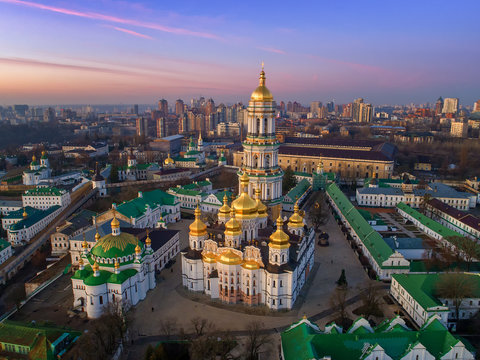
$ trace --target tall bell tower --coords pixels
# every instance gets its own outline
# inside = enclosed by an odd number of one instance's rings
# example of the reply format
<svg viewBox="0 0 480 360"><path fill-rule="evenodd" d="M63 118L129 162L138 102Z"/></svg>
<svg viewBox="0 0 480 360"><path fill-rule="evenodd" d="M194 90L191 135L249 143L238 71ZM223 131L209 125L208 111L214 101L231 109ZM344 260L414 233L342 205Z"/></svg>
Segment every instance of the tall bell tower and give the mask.
<svg viewBox="0 0 480 360"><path fill-rule="evenodd" d="M282 198L282 187L283 171L278 165L278 150L280 145L275 134L275 112L276 104L271 93L265 84L266 80L262 62L262 69L259 80L259 85L253 92L247 109L248 113L247 120L247 135L243 144L244 154L243 165L238 174L239 179L245 171L249 178L248 193L252 198L255 196L255 190L260 188L260 198L271 210L274 220L278 215L281 208ZM238 192L241 193L242 189Z"/></svg>

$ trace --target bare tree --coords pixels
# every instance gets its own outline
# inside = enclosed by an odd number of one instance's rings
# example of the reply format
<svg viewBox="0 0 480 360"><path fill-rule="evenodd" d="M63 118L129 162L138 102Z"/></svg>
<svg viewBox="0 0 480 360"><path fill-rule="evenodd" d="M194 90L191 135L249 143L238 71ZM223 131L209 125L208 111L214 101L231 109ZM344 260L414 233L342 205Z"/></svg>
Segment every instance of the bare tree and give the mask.
<svg viewBox="0 0 480 360"><path fill-rule="evenodd" d="M455 310L456 319L459 320L459 311L463 300L473 295L476 288L478 286L473 278L467 274L458 272L448 273L440 274L436 284L435 285L436 295L441 298L452 299Z"/></svg>
<svg viewBox="0 0 480 360"><path fill-rule="evenodd" d="M195 334L196 336L200 336L204 335L205 332L212 332L214 328L214 324L213 323L208 321L207 319L199 317L196 317L190 320Z"/></svg>
<svg viewBox="0 0 480 360"><path fill-rule="evenodd" d="M166 317L160 321L160 333L168 337L169 337L174 333L177 328L177 319L173 317Z"/></svg>
<svg viewBox="0 0 480 360"><path fill-rule="evenodd" d="M380 307L382 303L382 295L380 289L374 281L368 281L363 287L364 290L361 293L361 295L363 314L367 320L372 316L379 314L381 311Z"/></svg>
<svg viewBox="0 0 480 360"><path fill-rule="evenodd" d="M467 266L467 271L471 270L470 269L471 263L475 260L480 258L480 245L475 241L469 238L462 236L453 236L446 239L456 247L453 250L456 256L459 261L464 260Z"/></svg>
<svg viewBox="0 0 480 360"><path fill-rule="evenodd" d="M257 360L262 350L267 351L266 347L270 342L270 335L264 331L264 327L263 323L257 321L253 321L247 325L247 332L248 330L247 341L245 347L245 360Z"/></svg>
<svg viewBox="0 0 480 360"><path fill-rule="evenodd" d="M324 203L325 205L324 197L323 193L317 191L317 193L313 200L313 203L308 212L308 217L314 228L317 233L321 225L325 224L328 215L328 211L325 208Z"/></svg>
<svg viewBox="0 0 480 360"><path fill-rule="evenodd" d="M7 290L8 292L6 296L6 300L11 303L15 305L17 310L19 310L22 302L25 298L26 296L25 287L23 283L17 283L15 284L14 284Z"/></svg>
<svg viewBox="0 0 480 360"><path fill-rule="evenodd" d="M347 286L336 287L330 298L330 307L335 310L336 314L338 317L341 326L345 327L345 323L348 318L347 308L348 304L347 305L347 300L350 290Z"/></svg>

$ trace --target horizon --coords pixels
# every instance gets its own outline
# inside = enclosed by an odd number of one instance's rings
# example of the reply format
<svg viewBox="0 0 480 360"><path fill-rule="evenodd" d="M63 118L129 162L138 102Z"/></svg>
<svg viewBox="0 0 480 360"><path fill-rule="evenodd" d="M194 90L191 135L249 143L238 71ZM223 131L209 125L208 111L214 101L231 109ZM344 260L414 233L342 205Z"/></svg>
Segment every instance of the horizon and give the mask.
<svg viewBox="0 0 480 360"><path fill-rule="evenodd" d="M459 98L462 105L471 107L480 97L477 84L480 80L477 61L480 51L474 44L480 41L475 25L475 16L480 10L480 3L472 0L458 4L429 1L418 3L409 1L398 4L375 1L365 4L349 1L336 4L306 4L286 5L266 1L259 4L247 1L234 6L222 3L198 4L190 0L177 4L158 4L153 1L138 2L105 0L101 2L88 1L68 3L53 1L0 0L0 30L11 35L0 39L0 44L4 50L0 60L0 98L3 104L113 105L134 104L154 104L159 99L190 99L202 96L211 97L218 103L248 103L249 95L257 86L261 61L265 62L267 85L277 101L297 101L304 105L317 100L346 104L359 97L372 104L414 104L434 103L439 96Z"/></svg>

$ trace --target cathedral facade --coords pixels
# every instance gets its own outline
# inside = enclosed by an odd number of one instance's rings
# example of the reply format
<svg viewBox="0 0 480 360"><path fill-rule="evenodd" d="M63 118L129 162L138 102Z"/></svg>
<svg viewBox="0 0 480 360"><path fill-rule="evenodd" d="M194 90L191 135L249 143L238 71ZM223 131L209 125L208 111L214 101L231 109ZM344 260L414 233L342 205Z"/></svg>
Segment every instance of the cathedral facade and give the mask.
<svg viewBox="0 0 480 360"><path fill-rule="evenodd" d="M214 299L218 299L226 303L242 303L248 305L263 305L276 310L292 308L314 265L314 231L306 227L297 203L291 217L285 220L281 214L282 171L278 166L278 143L275 136L274 111L275 105L271 93L265 86L265 74L262 68L259 85L252 95L249 105L248 134L244 146L245 155L243 165L239 172L239 196L228 206L228 198L224 198L223 206L219 209L216 222L207 226L201 219L201 211L199 207L195 210L195 219L189 228L189 246L182 250L182 278L183 286L192 291L204 293ZM269 217L269 213L273 215L274 222Z"/></svg>

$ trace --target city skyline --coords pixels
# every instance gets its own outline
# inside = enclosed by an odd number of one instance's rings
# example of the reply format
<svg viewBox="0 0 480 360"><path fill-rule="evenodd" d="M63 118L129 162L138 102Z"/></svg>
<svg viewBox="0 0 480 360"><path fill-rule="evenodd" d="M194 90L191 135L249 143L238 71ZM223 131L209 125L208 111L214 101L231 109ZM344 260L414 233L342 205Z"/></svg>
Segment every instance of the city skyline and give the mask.
<svg viewBox="0 0 480 360"><path fill-rule="evenodd" d="M348 103L359 96L374 104L433 103L439 96L460 98L460 104L470 106L478 99L476 85L480 79L475 60L480 54L478 47L472 46L480 39L474 27L477 2L467 1L458 4L427 1L410 6L372 2L360 5L354 2L335 4L298 4L295 8L267 1L260 4L245 2L231 6L219 3L197 4L192 1L166 5L149 2L112 1L72 3L11 0L0 0L0 31L10 35L0 38L3 53L0 57L0 97L2 104L17 103L42 104L88 104L155 103L158 98L189 100L200 96L213 97L217 103L247 102L247 97L257 79L261 61L265 61L268 85L277 100L296 101L306 104L319 99Z"/></svg>

